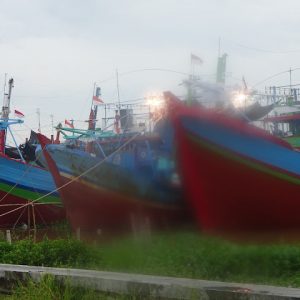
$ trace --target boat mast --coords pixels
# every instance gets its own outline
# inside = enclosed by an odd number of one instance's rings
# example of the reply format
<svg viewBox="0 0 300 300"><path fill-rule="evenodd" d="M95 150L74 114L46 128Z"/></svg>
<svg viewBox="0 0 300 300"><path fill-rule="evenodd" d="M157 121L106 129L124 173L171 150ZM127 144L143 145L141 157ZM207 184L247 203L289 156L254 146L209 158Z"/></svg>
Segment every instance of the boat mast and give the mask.
<svg viewBox="0 0 300 300"><path fill-rule="evenodd" d="M115 115L114 128L116 133L119 134L120 132L120 123L121 109L120 98L119 81L119 74L117 68L116 71L116 84L117 90L118 106L118 110L115 110Z"/></svg>
<svg viewBox="0 0 300 300"><path fill-rule="evenodd" d="M7 94L5 90L6 86L6 73L5 76L4 95L4 97L2 109L2 113L1 118L3 123L6 123L2 128L4 129L0 131L0 153L5 154L6 132L7 133L7 122L9 118L10 108L10 101L11 97L12 89L14 86L13 84L14 82L13 78L9 79L8 83L9 85L8 93Z"/></svg>
<svg viewBox="0 0 300 300"><path fill-rule="evenodd" d="M120 102L120 97L119 82L119 76L117 68L116 71L116 81L117 89L118 105L118 112L120 116L120 111L121 107Z"/></svg>
<svg viewBox="0 0 300 300"><path fill-rule="evenodd" d="M40 114L40 110L41 109L37 108L36 113L37 113L38 123L38 132L41 133L41 129Z"/></svg>
<svg viewBox="0 0 300 300"><path fill-rule="evenodd" d="M91 130L95 130L96 126L96 122L98 109L98 103L94 104L94 96L96 99L100 98L101 94L101 89L100 87L96 87L96 82L94 85L92 101L91 109L89 118L88 129Z"/></svg>
<svg viewBox="0 0 300 300"><path fill-rule="evenodd" d="M226 75L226 66L227 54L225 53L224 52L221 56L221 38L219 38L218 45L218 59L217 64L216 83L218 84L225 85Z"/></svg>
<svg viewBox="0 0 300 300"><path fill-rule="evenodd" d="M96 105L94 105L94 130L96 129L96 124L98 109L98 104ZM96 87L95 92L95 96L98 98L96 99L100 98L101 94L101 89L100 87Z"/></svg>
<svg viewBox="0 0 300 300"><path fill-rule="evenodd" d="M10 106L10 102L12 90L14 81L12 77L8 82L9 86L8 94L7 92L6 94L4 90L4 100L2 110L2 119L8 120L7 119L9 118Z"/></svg>

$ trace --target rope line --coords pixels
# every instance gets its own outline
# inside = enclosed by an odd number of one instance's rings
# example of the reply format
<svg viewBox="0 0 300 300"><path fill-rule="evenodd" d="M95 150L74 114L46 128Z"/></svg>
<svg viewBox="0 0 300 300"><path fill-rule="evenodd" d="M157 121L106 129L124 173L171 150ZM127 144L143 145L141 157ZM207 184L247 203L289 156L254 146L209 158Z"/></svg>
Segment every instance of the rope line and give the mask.
<svg viewBox="0 0 300 300"><path fill-rule="evenodd" d="M102 164L112 156L116 154L121 151L121 149L138 137L141 133L139 132L136 134L131 138L123 144L116 150L95 165L88 169L86 171L75 177L73 179L59 187L42 196L23 205L19 207L9 211L2 214L0 214L0 217L4 216L19 210L27 206L32 205L36 202L41 200L56 192L57 192L70 184L77 180ZM41 152L43 152L45 147L43 147Z"/></svg>

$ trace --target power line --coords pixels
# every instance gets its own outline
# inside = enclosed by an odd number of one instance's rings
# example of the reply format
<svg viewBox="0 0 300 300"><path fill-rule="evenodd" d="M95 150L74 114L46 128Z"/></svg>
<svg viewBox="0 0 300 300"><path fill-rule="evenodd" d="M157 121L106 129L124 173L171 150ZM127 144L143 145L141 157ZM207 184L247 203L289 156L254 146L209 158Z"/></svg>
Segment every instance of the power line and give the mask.
<svg viewBox="0 0 300 300"><path fill-rule="evenodd" d="M286 88L300 86L300 83L296 84L288 85L276 86L276 88Z"/></svg>
<svg viewBox="0 0 300 300"><path fill-rule="evenodd" d="M189 76L190 74L188 73L175 70L162 68L144 68L142 69L137 69L120 73L118 73L118 76L125 76L134 73L142 72L147 71L157 71L173 73L181 75ZM100 81L97 82L100 84L109 81L115 80L116 77L114 76L112 76Z"/></svg>
<svg viewBox="0 0 300 300"><path fill-rule="evenodd" d="M242 48L258 52L270 53L275 54L284 54L295 53L300 52L300 49L285 50L279 51L274 51L274 50L258 48L250 46L245 45L240 43L225 39L225 41L226 41L241 48Z"/></svg>
<svg viewBox="0 0 300 300"><path fill-rule="evenodd" d="M298 70L300 70L300 68L293 68L295 69L291 69L277 73L266 78L258 82L251 87L255 87L273 78L283 74L292 72Z"/></svg>

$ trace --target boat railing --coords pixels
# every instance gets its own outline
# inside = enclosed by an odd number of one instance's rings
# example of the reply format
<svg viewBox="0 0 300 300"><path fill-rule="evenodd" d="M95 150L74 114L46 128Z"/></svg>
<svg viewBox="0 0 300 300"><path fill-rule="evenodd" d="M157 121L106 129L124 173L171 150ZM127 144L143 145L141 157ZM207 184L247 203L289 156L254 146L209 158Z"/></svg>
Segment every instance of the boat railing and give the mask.
<svg viewBox="0 0 300 300"><path fill-rule="evenodd" d="M11 125L20 124L24 123L24 121L20 119L14 119L4 118L0 118L0 131L2 131L9 132L13 140L15 146L22 161L25 162L25 160L19 148L15 138L12 131L10 127Z"/></svg>

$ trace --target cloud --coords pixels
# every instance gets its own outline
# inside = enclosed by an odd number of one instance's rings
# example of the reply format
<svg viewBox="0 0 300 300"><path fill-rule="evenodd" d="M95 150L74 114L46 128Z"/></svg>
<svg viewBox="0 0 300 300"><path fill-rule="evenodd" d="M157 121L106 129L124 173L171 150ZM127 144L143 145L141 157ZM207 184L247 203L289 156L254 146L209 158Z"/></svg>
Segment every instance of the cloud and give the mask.
<svg viewBox="0 0 300 300"><path fill-rule="evenodd" d="M228 53L228 72L233 75L227 81L232 84L238 82L244 74L250 85L273 74L297 65L299 52L284 54L269 53L258 49L276 51L300 49L300 43L298 35L300 2L296 0L277 1L259 0L188 0L184 1L166 0L114 0L110 1L92 0L55 0L1 0L0 23L0 64L2 72L1 83L5 72L15 77L16 81L13 97L14 104L25 110L24 113L34 116L29 126L36 126L35 110L38 106L45 115L45 123L50 121L48 116L52 113L60 120L66 117L85 118L88 112L93 83L114 76L116 68L122 73L130 70L150 68L163 68L189 72L189 59L191 51L205 60L203 66L198 70L200 75L209 74L204 79L214 80L219 37L222 38L222 51ZM185 77L174 73L154 71L142 71L119 77L122 99L138 98L151 89L170 89L182 94L186 92L178 85ZM117 98L115 78L102 83L103 97L113 101ZM297 82L300 72L293 74L293 82ZM287 78L283 76L277 79L285 83Z"/></svg>

